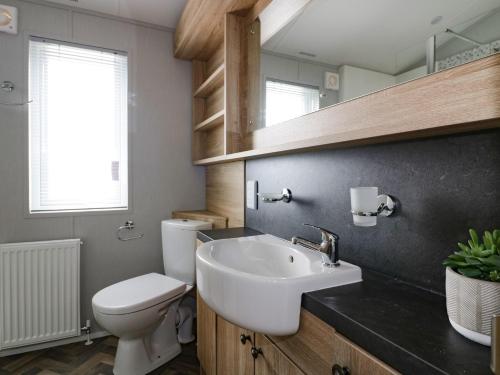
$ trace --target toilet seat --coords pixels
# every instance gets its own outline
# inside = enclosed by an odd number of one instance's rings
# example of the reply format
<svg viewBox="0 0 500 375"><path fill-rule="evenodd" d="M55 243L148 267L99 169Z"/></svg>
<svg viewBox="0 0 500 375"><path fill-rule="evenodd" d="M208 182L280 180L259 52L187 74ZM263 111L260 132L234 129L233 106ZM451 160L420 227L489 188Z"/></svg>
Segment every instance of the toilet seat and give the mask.
<svg viewBox="0 0 500 375"><path fill-rule="evenodd" d="M128 314L149 308L163 302L174 298L183 294L186 290L187 285L183 282L167 276L156 273L151 273L120 282L105 288L95 294L92 300L95 310L103 314L114 315Z"/></svg>

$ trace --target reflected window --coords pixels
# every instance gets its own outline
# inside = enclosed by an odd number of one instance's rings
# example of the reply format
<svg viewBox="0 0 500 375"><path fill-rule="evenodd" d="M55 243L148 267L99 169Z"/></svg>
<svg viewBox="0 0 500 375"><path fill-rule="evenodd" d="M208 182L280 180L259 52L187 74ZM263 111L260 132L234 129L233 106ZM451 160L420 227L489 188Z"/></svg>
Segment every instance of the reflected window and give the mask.
<svg viewBox="0 0 500 375"><path fill-rule="evenodd" d="M267 127L319 110L320 91L318 87L309 86L286 82L266 79L266 107L265 126Z"/></svg>

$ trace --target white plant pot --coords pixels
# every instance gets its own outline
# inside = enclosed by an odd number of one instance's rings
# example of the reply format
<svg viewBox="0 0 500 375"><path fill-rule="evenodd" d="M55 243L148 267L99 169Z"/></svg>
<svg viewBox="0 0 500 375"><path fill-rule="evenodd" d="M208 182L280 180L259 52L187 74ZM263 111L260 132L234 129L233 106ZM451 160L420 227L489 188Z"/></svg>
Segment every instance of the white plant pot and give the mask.
<svg viewBox="0 0 500 375"><path fill-rule="evenodd" d="M448 316L451 324L455 330L464 336L474 341L484 345L491 346L492 317L496 314L500 314L500 283L487 281L466 277L447 267L446 270L446 296Z"/></svg>

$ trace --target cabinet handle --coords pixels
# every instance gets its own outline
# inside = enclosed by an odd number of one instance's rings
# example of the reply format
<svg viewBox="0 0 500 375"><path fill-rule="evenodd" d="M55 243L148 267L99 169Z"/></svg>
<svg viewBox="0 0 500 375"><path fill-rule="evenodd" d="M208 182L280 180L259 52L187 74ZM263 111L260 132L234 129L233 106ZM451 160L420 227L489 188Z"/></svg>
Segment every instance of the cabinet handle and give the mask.
<svg viewBox="0 0 500 375"><path fill-rule="evenodd" d="M351 373L349 368L347 367L343 367L338 364L334 364L332 368L332 375L350 375Z"/></svg>
<svg viewBox="0 0 500 375"><path fill-rule="evenodd" d="M246 335L242 333L240 336L240 340L243 345L245 345L248 340L251 344L251 336L247 335Z"/></svg>
<svg viewBox="0 0 500 375"><path fill-rule="evenodd" d="M263 355L263 352L261 348L252 347L251 350L252 357L256 360L259 355Z"/></svg>

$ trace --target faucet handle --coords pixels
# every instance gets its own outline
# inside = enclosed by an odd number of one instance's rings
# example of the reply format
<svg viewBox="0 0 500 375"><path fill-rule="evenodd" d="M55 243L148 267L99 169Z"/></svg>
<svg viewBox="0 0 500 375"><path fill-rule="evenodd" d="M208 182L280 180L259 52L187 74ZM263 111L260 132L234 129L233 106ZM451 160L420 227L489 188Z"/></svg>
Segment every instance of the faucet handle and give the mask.
<svg viewBox="0 0 500 375"><path fill-rule="evenodd" d="M338 235L328 230L318 226L306 223L303 223L304 226L307 226L316 229L320 231L324 240L329 239L333 240L338 241L339 237Z"/></svg>

